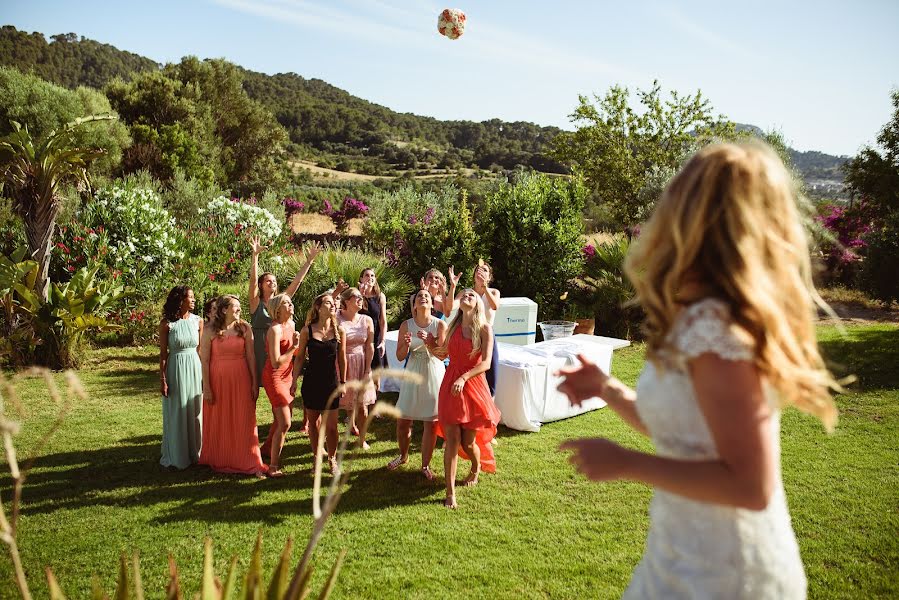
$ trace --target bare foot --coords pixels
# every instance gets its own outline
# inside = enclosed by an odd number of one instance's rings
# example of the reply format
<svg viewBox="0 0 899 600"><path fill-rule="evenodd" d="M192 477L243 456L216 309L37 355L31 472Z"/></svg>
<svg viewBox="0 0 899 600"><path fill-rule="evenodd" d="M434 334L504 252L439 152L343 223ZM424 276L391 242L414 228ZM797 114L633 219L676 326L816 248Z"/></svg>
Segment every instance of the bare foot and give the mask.
<svg viewBox="0 0 899 600"><path fill-rule="evenodd" d="M455 496L451 496L447 496L444 501L444 507L451 509L456 509L457 507Z"/></svg>
<svg viewBox="0 0 899 600"><path fill-rule="evenodd" d="M369 450L370 448L370 446L367 441L362 440L360 446L361 449L364 450Z"/></svg>
<svg viewBox="0 0 899 600"><path fill-rule="evenodd" d="M478 472L470 472L469 474L461 483L462 486L469 487L475 486L478 482Z"/></svg>
<svg viewBox="0 0 899 600"><path fill-rule="evenodd" d="M388 470L393 471L397 469L402 465L407 463L408 459L401 456L394 459L388 463L387 468Z"/></svg>
<svg viewBox="0 0 899 600"><path fill-rule="evenodd" d="M339 475L340 471L335 457L329 457L328 460L330 471L332 476L336 476Z"/></svg>
<svg viewBox="0 0 899 600"><path fill-rule="evenodd" d="M430 482L434 481L435 477L434 473L433 472L430 468L429 466L424 466L421 470L422 473L426 479Z"/></svg>

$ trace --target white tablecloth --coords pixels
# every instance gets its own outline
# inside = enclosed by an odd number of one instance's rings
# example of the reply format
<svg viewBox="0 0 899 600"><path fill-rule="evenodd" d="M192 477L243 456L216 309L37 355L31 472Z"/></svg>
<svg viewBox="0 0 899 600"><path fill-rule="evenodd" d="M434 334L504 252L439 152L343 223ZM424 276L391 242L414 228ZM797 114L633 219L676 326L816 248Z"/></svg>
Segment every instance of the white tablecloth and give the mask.
<svg viewBox="0 0 899 600"><path fill-rule="evenodd" d="M607 372L611 371L612 351L630 344L625 340L580 334L570 337L523 346L502 343L498 343L499 365L495 402L502 414L501 423L511 428L523 431L538 431L542 423L563 419L605 406L605 402L597 398L586 401L579 407L571 406L566 396L556 390L559 380L553 374L557 369L577 362L576 355L581 352ZM396 359L397 331L390 331L385 336L385 345L388 361L391 368L403 369L403 364ZM382 379L380 391L399 391L398 382L390 379Z"/></svg>

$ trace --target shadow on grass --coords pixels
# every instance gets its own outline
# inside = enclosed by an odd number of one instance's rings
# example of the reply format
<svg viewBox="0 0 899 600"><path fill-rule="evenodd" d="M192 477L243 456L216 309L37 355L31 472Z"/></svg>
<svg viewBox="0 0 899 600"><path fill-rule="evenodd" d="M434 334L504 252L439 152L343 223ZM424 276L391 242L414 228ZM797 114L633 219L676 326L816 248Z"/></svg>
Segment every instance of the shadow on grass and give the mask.
<svg viewBox="0 0 899 600"><path fill-rule="evenodd" d="M899 389L899 327L886 327L882 328L848 328L846 336L820 342L821 350L828 365L838 377L854 375L858 378L858 382L850 386L850 390L874 391L880 389Z"/></svg>
<svg viewBox="0 0 899 600"><path fill-rule="evenodd" d="M258 480L252 477L217 473L204 466L193 466L182 471L165 469L159 465L160 436L149 435L125 439L112 446L89 450L51 454L39 458L24 487L22 515L52 514L58 511L94 507L140 508L160 515L150 520L161 524L182 521L249 523L256 522L274 525L296 516L312 513L311 491L313 486L311 451L308 438L291 438L285 447L284 459L287 476L283 478ZM378 510L386 506L415 504L421 502L442 485L442 478L434 482L437 487L421 485L424 479L416 470L388 473L379 460L373 468L371 459L394 451L374 453L360 453L353 465L351 476L338 512ZM8 495L11 482L8 476L0 479L0 485ZM330 484L330 474L323 477L323 488Z"/></svg>

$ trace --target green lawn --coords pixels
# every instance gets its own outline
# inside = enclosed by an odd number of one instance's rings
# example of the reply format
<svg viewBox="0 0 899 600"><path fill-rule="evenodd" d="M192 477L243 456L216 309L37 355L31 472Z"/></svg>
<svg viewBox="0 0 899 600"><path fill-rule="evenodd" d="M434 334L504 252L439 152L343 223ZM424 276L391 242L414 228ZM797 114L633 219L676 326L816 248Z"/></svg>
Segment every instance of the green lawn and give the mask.
<svg viewBox="0 0 899 600"><path fill-rule="evenodd" d="M388 473L382 466L396 454L392 421L376 421L372 449L357 462L347 490L317 552L316 591L341 547L349 550L335 596L341 598L568 598L620 596L641 554L648 524L649 488L634 483L592 484L575 474L555 447L570 436L604 435L632 447L650 449L650 443L628 430L610 410L602 410L547 426L533 435L501 430L497 475L484 477L478 488L459 490L457 512L442 509L442 481L427 486L417 474L417 457L404 472ZM264 532L264 566L269 573L288 535L304 544L312 523L309 439L291 432L286 449L287 478L263 481L214 474L200 467L172 474L158 467L161 420L155 349L103 349L91 353L81 375L90 399L78 404L39 458L24 491L19 543L35 597L47 597L42 567L50 565L70 598L87 597L93 572L111 593L119 554L139 550L147 597L161 597L166 578L166 555L174 554L189 594L198 588L204 536L214 537L216 572L223 573L232 554L245 568L257 530ZM884 325L852 328L844 340L832 327L819 330L827 356L860 379L853 393L840 397L841 421L834 435L826 435L817 421L790 409L783 418L783 472L794 524L806 566L812 598L883 598L899 596L899 328ZM22 382L19 393L29 412L16 444L25 458L50 423L55 410L38 380ZM644 359L641 346L615 352L614 373L633 385ZM10 560L0 556L0 598L16 597ZM260 423L270 423L265 397L258 404ZM10 481L5 473L0 488L8 508ZM442 473L442 454L436 454L435 471Z"/></svg>

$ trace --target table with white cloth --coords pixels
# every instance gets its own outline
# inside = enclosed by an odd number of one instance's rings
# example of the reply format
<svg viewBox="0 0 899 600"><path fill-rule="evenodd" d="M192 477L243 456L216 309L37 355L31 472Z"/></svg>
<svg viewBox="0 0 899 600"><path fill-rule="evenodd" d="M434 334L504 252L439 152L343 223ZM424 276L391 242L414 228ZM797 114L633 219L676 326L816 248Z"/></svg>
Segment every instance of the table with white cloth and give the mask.
<svg viewBox="0 0 899 600"><path fill-rule="evenodd" d="M597 398L590 399L578 406L572 406L565 395L558 392L557 387L560 379L553 374L560 368L578 363L577 355L582 354L606 372L610 372L613 350L630 345L627 340L582 334L523 346L498 342L499 357L495 401L502 414L501 423L513 429L524 431L539 431L541 424L574 416L605 406L605 402ZM385 336L385 348L390 368L402 369L404 364L396 358L398 331L390 331ZM399 391L399 382L385 377L381 382L380 391L394 392Z"/></svg>

